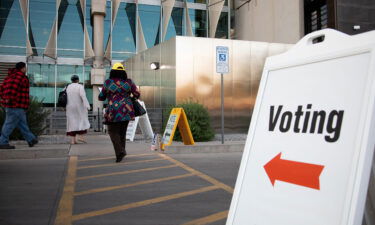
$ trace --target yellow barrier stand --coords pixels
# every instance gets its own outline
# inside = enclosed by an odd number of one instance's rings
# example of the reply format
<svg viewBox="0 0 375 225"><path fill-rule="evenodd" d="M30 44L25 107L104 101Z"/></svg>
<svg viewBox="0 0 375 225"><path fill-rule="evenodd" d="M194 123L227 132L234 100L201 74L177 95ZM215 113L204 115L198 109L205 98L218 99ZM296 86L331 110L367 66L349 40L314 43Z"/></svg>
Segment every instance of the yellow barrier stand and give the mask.
<svg viewBox="0 0 375 225"><path fill-rule="evenodd" d="M195 143L188 122L187 117L183 109L184 108L173 108L169 117L163 136L161 144L161 149L164 150L166 145L167 146L171 146L176 129L177 125L178 127L183 141L185 145L194 145Z"/></svg>

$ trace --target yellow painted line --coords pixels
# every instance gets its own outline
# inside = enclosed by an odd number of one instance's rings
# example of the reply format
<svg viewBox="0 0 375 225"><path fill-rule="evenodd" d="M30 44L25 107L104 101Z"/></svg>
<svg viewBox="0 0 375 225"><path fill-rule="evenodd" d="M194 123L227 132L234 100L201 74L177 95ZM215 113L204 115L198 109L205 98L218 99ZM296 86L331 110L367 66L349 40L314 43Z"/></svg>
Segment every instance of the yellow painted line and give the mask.
<svg viewBox="0 0 375 225"><path fill-rule="evenodd" d="M227 210L222 212L221 212L205 217L182 224L183 225L204 225L212 223L226 218L228 214L229 211Z"/></svg>
<svg viewBox="0 0 375 225"><path fill-rule="evenodd" d="M113 159L116 157L114 156L110 156L112 157L107 157L93 158L78 160L78 162L94 161L99 160ZM127 155L126 158L131 157L135 157L148 156L155 155L155 153L147 153L145 154L137 154Z"/></svg>
<svg viewBox="0 0 375 225"><path fill-rule="evenodd" d="M75 185L76 172L77 164L77 158L76 156L72 156L69 160L67 175L65 179L65 183L61 199L60 200L59 204L55 221L54 225L71 225L72 223L72 217L73 207L74 197L73 197Z"/></svg>
<svg viewBox="0 0 375 225"><path fill-rule="evenodd" d="M164 154L160 154L161 157L172 162L193 174L213 184L214 185L218 186L223 189L232 194L233 194L234 189L231 187L209 176L188 166L179 161L172 158Z"/></svg>
<svg viewBox="0 0 375 225"><path fill-rule="evenodd" d="M192 174L183 174L183 175L167 177L163 178L148 180L138 182L129 184L120 185L107 187L94 189L74 193L74 196L78 196L83 195L96 193L101 192L109 191L118 189L122 189L141 185L154 183L166 181L179 179L189 177L194 175Z"/></svg>
<svg viewBox="0 0 375 225"><path fill-rule="evenodd" d="M171 165L158 167L154 167L141 169L133 170L124 171L111 173L101 174L89 176L78 177L76 180L84 180L94 178L96 178L108 176L121 175L135 173L149 171L156 170L160 169L169 168L177 167L177 165L173 165L175 164Z"/></svg>
<svg viewBox="0 0 375 225"><path fill-rule="evenodd" d="M132 164L143 163L157 161L165 160L162 158L155 158L157 159L141 160L131 162L119 163L100 164L98 165L82 166L77 168L77 169L81 169L96 168L105 167L116 166L120 166Z"/></svg>
<svg viewBox="0 0 375 225"><path fill-rule="evenodd" d="M80 214L76 215L73 215L72 220L75 221L84 219L92 217L104 215L113 213L126 210L128 209L140 207L153 204L162 202L175 199L181 198L192 195L204 192L206 192L218 189L221 187L213 186L209 186L203 188L197 189L190 191L174 194L155 198L137 202L127 204L114 207L101 210L98 210L90 212Z"/></svg>

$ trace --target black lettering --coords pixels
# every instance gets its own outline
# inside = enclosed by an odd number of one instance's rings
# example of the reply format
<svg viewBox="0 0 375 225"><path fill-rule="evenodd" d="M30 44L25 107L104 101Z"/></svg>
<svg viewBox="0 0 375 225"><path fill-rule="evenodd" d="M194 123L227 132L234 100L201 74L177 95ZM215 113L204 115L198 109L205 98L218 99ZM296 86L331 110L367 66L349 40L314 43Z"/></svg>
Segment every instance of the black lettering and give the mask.
<svg viewBox="0 0 375 225"><path fill-rule="evenodd" d="M332 137L328 135L325 136L325 140L328 142L335 142L339 139L340 135L341 129L344 113L344 111L342 110L338 111L334 110L329 114L329 116L327 124L327 131L330 135L331 134L333 133L333 137ZM334 120L336 117L336 124L334 124Z"/></svg>
<svg viewBox="0 0 375 225"><path fill-rule="evenodd" d="M275 128L283 106L278 106L278 109L276 114L274 118L274 106L271 106L270 108L270 112L269 127L269 131L274 131Z"/></svg>
<svg viewBox="0 0 375 225"><path fill-rule="evenodd" d="M280 124L280 128L279 126L281 132L287 132L290 128L291 123L293 115L292 112L286 111L288 112L283 113ZM285 122L286 120L286 124Z"/></svg>
<svg viewBox="0 0 375 225"><path fill-rule="evenodd" d="M325 121L326 113L325 111L314 111L313 114L310 130L310 133L315 133L315 128L317 124L317 120L319 116L320 120L319 118L319 124L318 133L323 133L324 125Z"/></svg>
<svg viewBox="0 0 375 225"><path fill-rule="evenodd" d="M310 111L307 111L307 110L311 109L312 105L313 104L308 104L307 106L306 114L305 112L305 117L304 121L303 128L302 132L305 133L307 132L309 119L310 117Z"/></svg>
<svg viewBox="0 0 375 225"><path fill-rule="evenodd" d="M296 112L295 113L296 118L295 121L294 128L294 132L299 133L300 131L299 125L300 119L300 118L303 114L302 110L302 106L298 106L298 108Z"/></svg>

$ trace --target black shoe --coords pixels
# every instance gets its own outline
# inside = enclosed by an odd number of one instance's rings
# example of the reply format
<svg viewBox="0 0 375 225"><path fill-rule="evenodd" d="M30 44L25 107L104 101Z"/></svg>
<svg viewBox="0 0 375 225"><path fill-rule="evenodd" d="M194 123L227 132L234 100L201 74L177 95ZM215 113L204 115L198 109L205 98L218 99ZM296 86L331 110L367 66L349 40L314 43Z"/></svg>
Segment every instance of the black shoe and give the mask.
<svg viewBox="0 0 375 225"><path fill-rule="evenodd" d="M124 153L119 153L121 154L117 156L116 159L116 163L121 162L124 157L126 154Z"/></svg>
<svg viewBox="0 0 375 225"><path fill-rule="evenodd" d="M0 149L15 149L15 146L14 146L7 144L3 144L5 145L0 145Z"/></svg>
<svg viewBox="0 0 375 225"><path fill-rule="evenodd" d="M36 139L32 140L32 141L28 143L29 147L32 147L39 142L37 141L39 140Z"/></svg>

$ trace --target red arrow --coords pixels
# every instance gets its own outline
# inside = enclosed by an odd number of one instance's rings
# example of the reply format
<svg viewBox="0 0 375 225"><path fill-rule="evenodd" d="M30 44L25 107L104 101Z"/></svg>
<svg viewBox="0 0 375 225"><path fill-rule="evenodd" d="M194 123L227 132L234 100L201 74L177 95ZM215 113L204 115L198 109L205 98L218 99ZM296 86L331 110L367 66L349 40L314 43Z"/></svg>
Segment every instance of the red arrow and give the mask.
<svg viewBox="0 0 375 225"><path fill-rule="evenodd" d="M280 153L271 160L266 164L265 163L264 168L273 186L274 186L276 180L282 181L319 190L320 190L320 185L319 178L324 166L320 165L299 162L286 160L281 159L281 153Z"/></svg>

